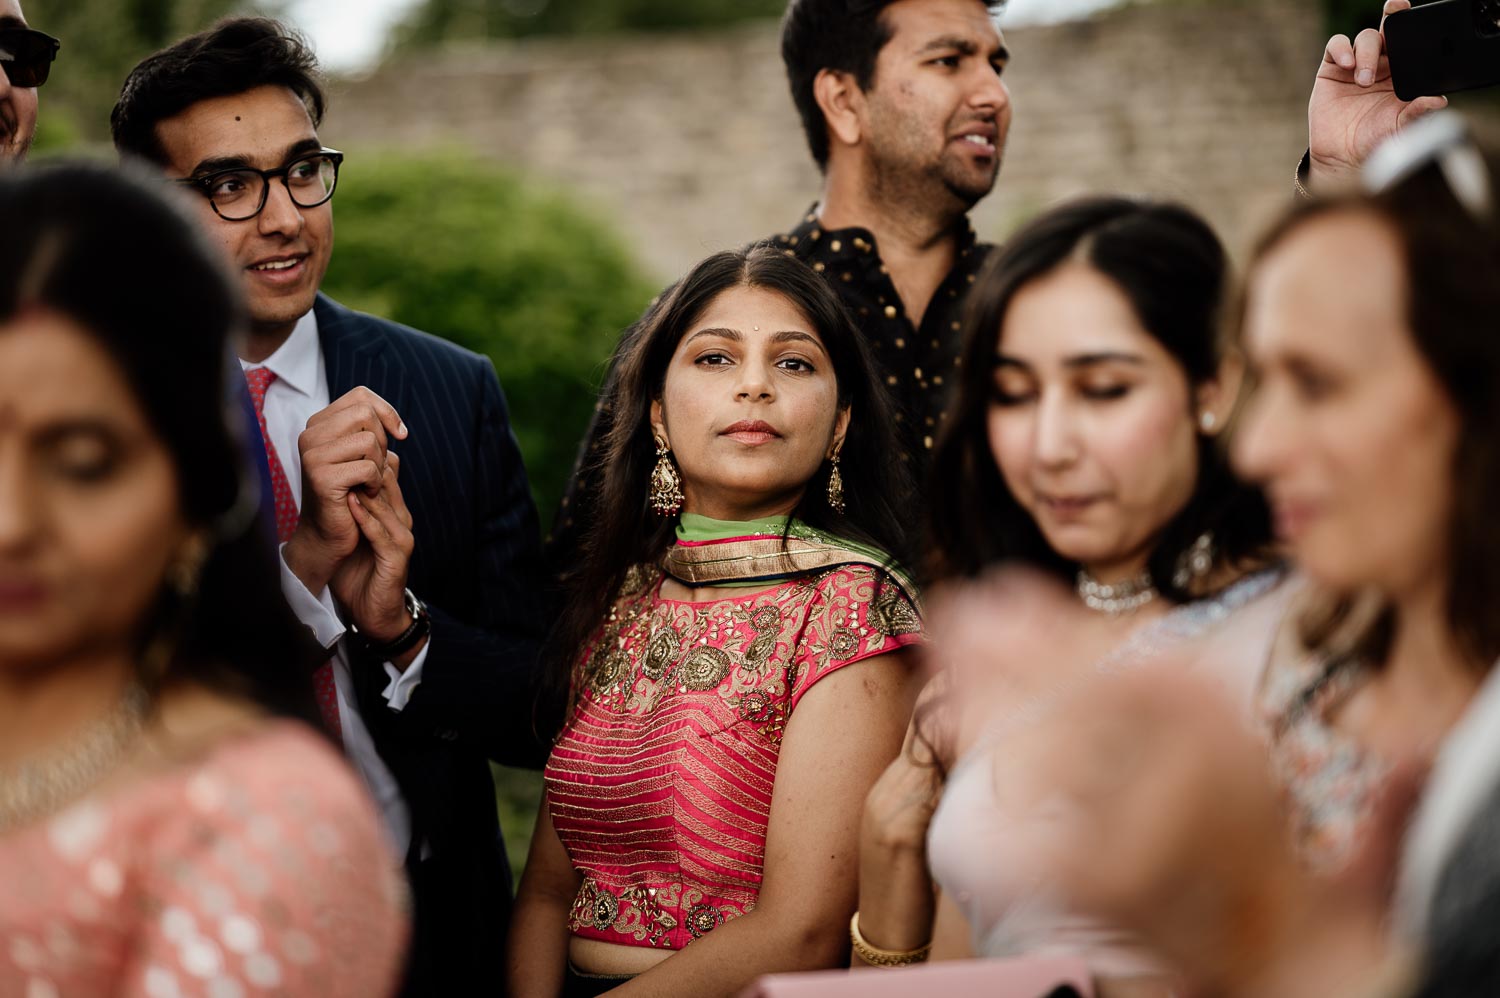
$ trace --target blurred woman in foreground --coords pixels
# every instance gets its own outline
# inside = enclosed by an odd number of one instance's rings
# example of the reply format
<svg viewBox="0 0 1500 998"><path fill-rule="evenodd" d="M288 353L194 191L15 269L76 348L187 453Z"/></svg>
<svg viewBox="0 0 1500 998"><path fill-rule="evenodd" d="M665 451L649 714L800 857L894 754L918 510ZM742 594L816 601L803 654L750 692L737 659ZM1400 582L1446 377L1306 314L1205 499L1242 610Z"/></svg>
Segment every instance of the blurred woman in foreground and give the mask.
<svg viewBox="0 0 1500 998"><path fill-rule="evenodd" d="M1038 574L944 614L934 605L933 648L945 673L917 714L910 748L890 767L870 796L864 822L855 961L892 965L935 956L1065 954L1085 957L1098 976L1117 980L1151 978L1162 968L1128 936L1074 915L1050 889L1046 867L1008 841L1009 811L995 796L1010 778L1008 741L1059 692L1236 617L1274 586L1276 572L1257 572L1270 533L1260 496L1234 482L1217 439L1234 402L1238 373L1219 351L1218 318L1226 276L1224 255L1209 226L1183 207L1098 197L1063 206L1037 219L1008 242L976 287L951 429L937 450L933 480L936 575L955 584L999 565L1028 566ZM1007 650L984 635L989 626L1049 626L1027 612L1028 590L1049 584L1074 586L1078 620L1065 638L1090 640L1096 659L1045 658L1020 670L990 668ZM1247 636L1242 667L1219 674L1246 702L1276 615L1257 610L1258 623L1236 619ZM951 641L943 623L977 613L969 640ZM941 885L942 906L935 916L933 880ZM938 688L951 680L959 685L946 697Z"/></svg>
<svg viewBox="0 0 1500 998"><path fill-rule="evenodd" d="M1408 861L1397 864L1407 813L1434 764L1444 781L1476 743L1471 705L1495 700L1493 663L1500 654L1500 533L1491 521L1500 499L1500 339L1492 334L1500 306L1500 223L1496 214L1495 160L1477 150L1455 118L1436 117L1412 126L1373 155L1364 173L1367 193L1298 206L1263 241L1251 269L1242 335L1260 382L1235 453L1239 467L1266 484L1280 531L1314 589L1295 611L1263 685L1277 784L1249 764L1251 737L1223 724L1169 746L1155 733L1173 728L1168 716L1220 716L1201 700L1130 712L1160 689L1078 706L1083 723L1114 715L1112 742L1136 745L1127 767L1093 745L1078 744L1049 768L1049 779L1083 801L1074 835L1049 835L1063 854L1073 897L1144 931L1212 993L1287 996L1358 992L1380 968L1392 875L1401 878L1394 918L1403 943L1442 955L1417 969L1430 993L1491 993L1500 980L1463 975L1494 959L1493 921L1472 914L1494 906L1500 886L1488 863L1449 871L1442 882L1429 803L1423 799ZM1131 875L1105 878L1092 853L1106 838ZM1128 804L1132 798L1172 803L1151 815ZM1078 794L1103 782L1119 788L1110 796ZM1444 794L1447 823L1463 810ZM1181 764L1154 768L1149 760L1171 757Z"/></svg>
<svg viewBox="0 0 1500 998"><path fill-rule="evenodd" d="M187 220L146 182L94 167L72 166L0 178L0 538L0 884L0 991L27 995L304 994L364 996L389 992L406 937L396 870L371 807L331 746L296 718L312 718L308 643L282 602L272 555L258 519L259 479L236 438L243 417L225 398L240 310L232 288ZM391 498L368 503L389 517Z"/></svg>

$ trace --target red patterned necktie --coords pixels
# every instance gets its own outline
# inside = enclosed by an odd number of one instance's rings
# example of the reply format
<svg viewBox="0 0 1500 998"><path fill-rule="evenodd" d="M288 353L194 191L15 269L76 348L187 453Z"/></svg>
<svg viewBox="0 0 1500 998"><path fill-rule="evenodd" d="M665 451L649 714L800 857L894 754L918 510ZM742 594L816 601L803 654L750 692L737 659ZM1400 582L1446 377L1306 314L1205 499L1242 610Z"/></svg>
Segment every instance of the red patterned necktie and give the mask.
<svg viewBox="0 0 1500 998"><path fill-rule="evenodd" d="M276 374L266 367L245 369L245 376L257 417L269 468L274 498L278 540L283 543L291 537L299 521L299 512L291 491L286 473L268 432L264 406L267 389L276 378ZM341 732L335 682L331 660L322 663L313 673L314 689L319 709L328 730L337 737Z"/></svg>

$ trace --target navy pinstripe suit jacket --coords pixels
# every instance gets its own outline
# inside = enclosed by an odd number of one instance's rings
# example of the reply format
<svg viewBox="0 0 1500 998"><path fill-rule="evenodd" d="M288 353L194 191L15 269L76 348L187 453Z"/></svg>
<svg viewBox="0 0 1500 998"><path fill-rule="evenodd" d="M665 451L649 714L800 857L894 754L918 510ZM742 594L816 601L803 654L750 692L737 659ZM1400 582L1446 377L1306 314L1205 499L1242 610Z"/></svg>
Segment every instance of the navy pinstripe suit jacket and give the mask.
<svg viewBox="0 0 1500 998"><path fill-rule="evenodd" d="M377 663L355 663L360 711L412 810L413 848L407 862L416 900L414 947L407 994L501 993L503 943L511 904L510 874L501 843L488 758L511 765L540 766L548 749L533 734L532 714L539 648L548 622L542 595L539 523L498 379L489 360L436 337L345 308L320 293L314 308L332 400L361 385L391 402L408 426L409 438L392 446L401 458L400 487L414 519L415 546L408 586L432 608L432 631L421 683L402 712L389 711L381 693L388 679Z"/></svg>

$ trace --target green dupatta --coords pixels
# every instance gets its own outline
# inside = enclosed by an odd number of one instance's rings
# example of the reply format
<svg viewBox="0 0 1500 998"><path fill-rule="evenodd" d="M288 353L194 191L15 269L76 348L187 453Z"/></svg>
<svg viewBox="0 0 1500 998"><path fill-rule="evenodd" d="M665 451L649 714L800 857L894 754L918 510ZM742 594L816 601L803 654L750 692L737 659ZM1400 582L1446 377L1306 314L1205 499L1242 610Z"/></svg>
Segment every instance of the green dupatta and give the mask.
<svg viewBox="0 0 1500 998"><path fill-rule="evenodd" d="M660 567L671 577L689 587L765 587L793 576L851 565L864 565L878 569L897 583L914 605L919 605L917 588L908 575L881 550L812 527L782 515L750 521L723 521L685 512L680 518L676 542L661 558Z"/></svg>

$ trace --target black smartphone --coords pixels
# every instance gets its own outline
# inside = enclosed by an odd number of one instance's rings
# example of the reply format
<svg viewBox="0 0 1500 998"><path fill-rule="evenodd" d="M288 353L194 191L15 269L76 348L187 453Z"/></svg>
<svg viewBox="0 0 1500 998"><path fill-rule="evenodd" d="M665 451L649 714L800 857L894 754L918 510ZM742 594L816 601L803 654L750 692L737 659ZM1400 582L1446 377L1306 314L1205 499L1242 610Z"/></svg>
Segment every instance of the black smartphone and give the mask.
<svg viewBox="0 0 1500 998"><path fill-rule="evenodd" d="M1500 0L1438 0L1389 15L1384 24L1385 43L1395 92L1402 101L1500 84Z"/></svg>

